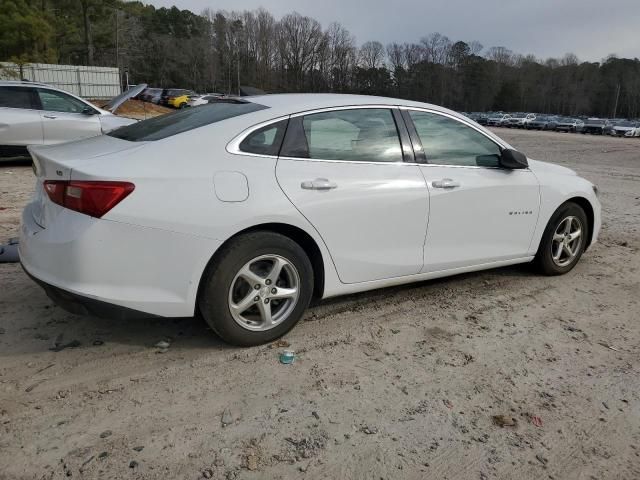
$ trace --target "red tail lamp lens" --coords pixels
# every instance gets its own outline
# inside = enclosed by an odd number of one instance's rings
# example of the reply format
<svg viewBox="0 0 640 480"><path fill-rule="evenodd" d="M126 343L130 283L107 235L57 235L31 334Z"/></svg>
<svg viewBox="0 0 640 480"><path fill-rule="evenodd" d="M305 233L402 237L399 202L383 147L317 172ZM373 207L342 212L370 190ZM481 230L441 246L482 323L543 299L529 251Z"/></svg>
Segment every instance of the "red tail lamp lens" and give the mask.
<svg viewBox="0 0 640 480"><path fill-rule="evenodd" d="M100 218L113 208L131 193L136 186L129 182L101 181L54 181L46 180L44 184L44 188L52 202L67 208L93 217Z"/></svg>

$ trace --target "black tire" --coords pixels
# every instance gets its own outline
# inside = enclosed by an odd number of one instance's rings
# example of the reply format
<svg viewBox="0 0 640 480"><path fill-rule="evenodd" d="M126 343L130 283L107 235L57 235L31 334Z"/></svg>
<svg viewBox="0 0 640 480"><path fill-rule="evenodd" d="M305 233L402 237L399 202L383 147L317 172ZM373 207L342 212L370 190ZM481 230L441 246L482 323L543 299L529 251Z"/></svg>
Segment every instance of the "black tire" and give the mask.
<svg viewBox="0 0 640 480"><path fill-rule="evenodd" d="M588 220L585 212L580 206L572 202L567 202L559 207L548 222L542 237L538 251L534 260L534 265L539 272L545 275L559 275L567 273L574 268L580 259L585 249L587 240L590 234ZM556 231L565 220L570 217L574 217L579 221L582 234L581 233L579 244L575 246L575 255L568 265L559 266L553 258L552 249L553 238Z"/></svg>
<svg viewBox="0 0 640 480"><path fill-rule="evenodd" d="M312 296L314 285L313 267L304 250L294 241L287 237L273 232L259 231L240 235L218 252L204 273L198 297L198 306L203 317L208 324L225 342L239 346L255 346L275 340L289 331L300 319L308 306ZM237 273L249 262L263 255L272 255L282 257L295 267L299 281L298 287L299 291L297 301L291 312L280 322L270 330L254 331L241 326L231 314L229 303L229 293Z"/></svg>

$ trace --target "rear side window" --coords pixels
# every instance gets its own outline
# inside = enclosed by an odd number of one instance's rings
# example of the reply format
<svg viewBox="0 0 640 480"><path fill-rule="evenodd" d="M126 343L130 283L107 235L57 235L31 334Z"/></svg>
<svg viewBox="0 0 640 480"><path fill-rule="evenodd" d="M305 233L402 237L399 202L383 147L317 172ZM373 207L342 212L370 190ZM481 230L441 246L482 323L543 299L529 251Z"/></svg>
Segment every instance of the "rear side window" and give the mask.
<svg viewBox="0 0 640 480"><path fill-rule="evenodd" d="M109 136L129 141L152 141L159 140L207 125L219 122L227 119L265 109L269 107L255 103L238 101L231 103L218 103L204 105L198 108L189 108L132 124L109 132Z"/></svg>
<svg viewBox="0 0 640 480"><path fill-rule="evenodd" d="M403 162L403 157L397 129L391 110L385 109L366 109L362 108L331 111L304 116L301 123L298 117L291 120L287 133L287 137L281 155L323 160L339 160L369 162Z"/></svg>
<svg viewBox="0 0 640 480"><path fill-rule="evenodd" d="M249 134L240 144L239 149L243 152L263 155L278 156L287 125L288 120L283 120L263 127Z"/></svg>
<svg viewBox="0 0 640 480"><path fill-rule="evenodd" d="M0 107L31 109L36 108L33 101L33 89L29 88L6 86L0 87Z"/></svg>

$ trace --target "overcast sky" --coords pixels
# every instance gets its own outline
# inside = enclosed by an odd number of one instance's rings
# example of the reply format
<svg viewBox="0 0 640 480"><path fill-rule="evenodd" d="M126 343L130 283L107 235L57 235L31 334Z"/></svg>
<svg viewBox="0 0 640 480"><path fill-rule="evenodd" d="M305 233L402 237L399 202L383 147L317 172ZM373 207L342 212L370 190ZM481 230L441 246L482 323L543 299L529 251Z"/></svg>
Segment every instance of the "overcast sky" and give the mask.
<svg viewBox="0 0 640 480"><path fill-rule="evenodd" d="M438 32L453 40L478 41L486 47L505 46L517 53L531 53L541 58L560 57L571 51L582 60L599 61L612 53L629 58L640 57L640 0L374 0L149 0L142 0L158 6L175 6L198 13L207 7L217 10L251 10L263 6L277 18L293 11L316 18L325 27L333 21L341 22L356 38L359 45L371 39L385 43L394 42L417 41L427 33Z"/></svg>

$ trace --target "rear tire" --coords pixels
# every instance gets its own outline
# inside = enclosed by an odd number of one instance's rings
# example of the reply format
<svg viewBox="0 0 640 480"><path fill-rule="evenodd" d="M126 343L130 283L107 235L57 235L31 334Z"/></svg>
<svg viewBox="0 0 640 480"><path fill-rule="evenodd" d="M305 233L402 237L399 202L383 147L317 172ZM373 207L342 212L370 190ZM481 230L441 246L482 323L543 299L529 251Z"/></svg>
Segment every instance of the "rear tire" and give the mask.
<svg viewBox="0 0 640 480"><path fill-rule="evenodd" d="M199 308L206 322L224 341L237 346L254 346L269 342L285 334L299 321L310 302L313 290L313 269L310 261L304 250L290 238L273 232L262 231L240 235L217 254L204 273L198 299Z"/></svg>
<svg viewBox="0 0 640 480"><path fill-rule="evenodd" d="M559 275L567 273L575 267L584 252L590 233L587 217L582 207L572 202L567 202L559 207L549 221L542 237L538 251L534 260L534 264L539 272L546 275Z"/></svg>

